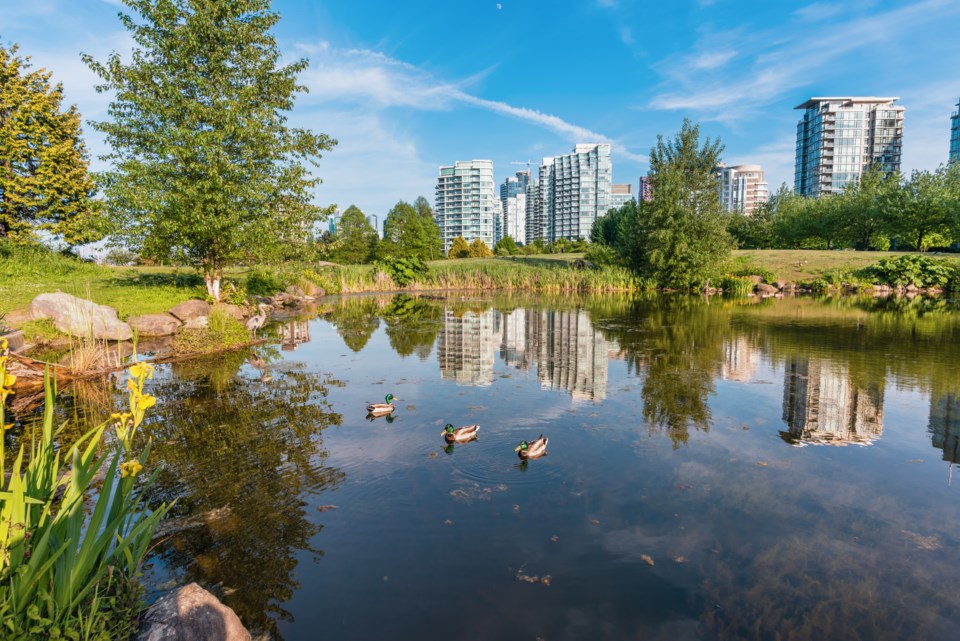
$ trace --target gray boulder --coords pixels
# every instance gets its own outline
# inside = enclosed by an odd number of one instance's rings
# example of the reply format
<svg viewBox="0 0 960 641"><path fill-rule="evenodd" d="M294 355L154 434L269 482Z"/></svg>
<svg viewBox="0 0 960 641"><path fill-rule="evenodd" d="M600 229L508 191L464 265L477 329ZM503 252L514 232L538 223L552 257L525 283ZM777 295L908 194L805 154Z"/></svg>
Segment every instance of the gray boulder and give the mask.
<svg viewBox="0 0 960 641"><path fill-rule="evenodd" d="M80 338L91 338L102 340L126 341L132 339L132 330L128 324L119 320L116 309L60 292L38 295L31 303L31 315L33 319L51 319L59 331Z"/></svg>
<svg viewBox="0 0 960 641"><path fill-rule="evenodd" d="M225 303L220 303L214 308L220 310L237 320L241 320L245 318L247 314L244 307L237 305Z"/></svg>
<svg viewBox="0 0 960 641"><path fill-rule="evenodd" d="M195 583L191 583L163 595L149 608L142 619L137 641L251 641L251 636L233 610L223 604L214 596Z"/></svg>
<svg viewBox="0 0 960 641"><path fill-rule="evenodd" d="M209 323L209 316L200 316L188 320L183 323L183 329L199 329L207 327Z"/></svg>
<svg viewBox="0 0 960 641"><path fill-rule="evenodd" d="M757 283L755 286L755 292L762 297L767 297L775 295L778 293L778 289L771 285L764 283Z"/></svg>
<svg viewBox="0 0 960 641"><path fill-rule="evenodd" d="M209 316L211 309L211 305L205 301L199 300L188 300L170 309L168 312L181 321L184 322L198 318Z"/></svg>
<svg viewBox="0 0 960 641"><path fill-rule="evenodd" d="M139 336L148 337L154 337L169 336L175 334L179 329L181 322L175 317L170 314L164 313L150 314L130 318L129 323Z"/></svg>

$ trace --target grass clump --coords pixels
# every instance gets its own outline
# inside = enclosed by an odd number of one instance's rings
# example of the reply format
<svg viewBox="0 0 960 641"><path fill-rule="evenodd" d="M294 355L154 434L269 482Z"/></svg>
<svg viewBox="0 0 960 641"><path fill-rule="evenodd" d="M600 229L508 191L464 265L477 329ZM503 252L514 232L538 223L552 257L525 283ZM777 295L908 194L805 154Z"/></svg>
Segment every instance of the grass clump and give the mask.
<svg viewBox="0 0 960 641"><path fill-rule="evenodd" d="M209 315L207 326L194 329L183 329L177 334L174 344L174 352L179 355L206 353L213 352L250 342L250 334L242 323L222 309L214 308Z"/></svg>
<svg viewBox="0 0 960 641"><path fill-rule="evenodd" d="M26 342L37 345L45 345L57 339L66 336L58 330L51 319L43 318L45 319L35 319L27 321L21 324L19 329L23 332Z"/></svg>
<svg viewBox="0 0 960 641"><path fill-rule="evenodd" d="M107 640L131 638L136 630L135 614L140 609L138 582L140 566L158 524L170 508L166 504L150 511L142 493L154 480L156 471L143 483L151 447L149 442L137 453L135 447L136 435L148 409L156 403L156 398L144 392L144 384L154 371L147 363L132 366L128 383L128 411L112 414L109 420L80 438L66 451L59 450L55 440L60 431L54 429L55 385L46 377L44 417L39 440L30 439L29 459L22 445L7 478L5 467L4 439L0 437L0 479L4 479L0 496L0 638L21 641L38 639ZM0 425L4 426L4 404L17 378L7 372L8 344L0 338ZM112 425L118 436L112 445L104 444L104 431Z"/></svg>
<svg viewBox="0 0 960 641"><path fill-rule="evenodd" d="M725 295L737 297L744 297L750 295L754 289L754 283L752 279L747 276L740 276L731 274L723 277L720 282L720 287Z"/></svg>

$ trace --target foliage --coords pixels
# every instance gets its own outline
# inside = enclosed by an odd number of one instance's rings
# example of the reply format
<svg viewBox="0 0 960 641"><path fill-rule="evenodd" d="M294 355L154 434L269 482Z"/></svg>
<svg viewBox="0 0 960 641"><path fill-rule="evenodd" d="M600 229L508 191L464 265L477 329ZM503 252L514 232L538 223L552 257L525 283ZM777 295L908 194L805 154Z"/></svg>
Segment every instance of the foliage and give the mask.
<svg viewBox="0 0 960 641"><path fill-rule="evenodd" d="M398 202L389 212L384 222L384 238L377 248L378 257L384 258L396 256L413 257L424 261L437 259L441 256L442 243L439 228L435 222L432 209L426 199L421 196L411 205L403 201Z"/></svg>
<svg viewBox="0 0 960 641"><path fill-rule="evenodd" d="M122 266L130 265L136 261L138 255L124 248L116 247L109 250L104 257L104 261L109 265Z"/></svg>
<svg viewBox="0 0 960 641"><path fill-rule="evenodd" d="M914 254L880 260L876 265L867 268L861 272L877 282L899 287L911 285L919 287L943 287L951 280L958 268L956 264L945 260L923 255Z"/></svg>
<svg viewBox="0 0 960 641"><path fill-rule="evenodd" d="M719 285L724 294L740 297L746 296L752 293L754 289L754 284L753 280L745 276L739 276L728 274L722 278Z"/></svg>
<svg viewBox="0 0 960 641"><path fill-rule="evenodd" d="M494 254L498 256L509 256L519 253L519 249L515 241L511 236L507 235L497 241L494 247Z"/></svg>
<svg viewBox="0 0 960 641"><path fill-rule="evenodd" d="M337 227L336 237L337 241L335 248L331 250L330 257L334 262L349 264L364 264L372 261L375 253L378 241L376 230L370 225L362 211L352 204L342 215Z"/></svg>
<svg viewBox="0 0 960 641"><path fill-rule="evenodd" d="M143 501L142 493L154 480L155 472L137 492L138 477L147 464L151 447L149 441L138 456L134 451L134 439L146 412L157 400L142 390L153 369L149 364L136 364L129 370L127 412L112 414L110 420L84 435L64 453L55 446L54 413L55 391L48 375L45 380L45 410L39 442L32 442L29 460L24 469L24 446L20 448L0 500L0 628L5 639L80 638L112 639L125 637L134 631L128 606L121 598L132 589L155 529L171 506L165 504L150 512ZM16 378L6 373L7 343L0 340L0 425L3 425L3 405ZM100 453L103 432L111 422L117 433L117 447ZM4 478L4 439L0 439L0 478Z"/></svg>
<svg viewBox="0 0 960 641"><path fill-rule="evenodd" d="M638 206L637 214L624 224L627 234L621 244L627 246L628 263L642 275L655 281L662 287L683 289L702 286L711 277L718 276L733 247L733 241L727 231L713 169L719 162L723 147L718 140L713 142L708 138L700 145L700 127L685 120L680 132L667 142L661 135L651 154L649 175L653 188L652 200L643 202Z"/></svg>
<svg viewBox="0 0 960 641"><path fill-rule="evenodd" d="M80 116L74 105L62 112L62 85L50 86L51 74L43 69L30 71L29 57L19 58L16 44L9 49L0 44L0 239L8 238L19 241L35 241L39 232L50 233L70 246L99 240L107 231L100 201L95 199L96 188L88 169L88 155L82 137Z"/></svg>
<svg viewBox="0 0 960 641"><path fill-rule="evenodd" d="M395 257L384 260L378 261L374 263L375 268L387 273L396 285L400 287L405 287L410 283L424 276L428 271L427 265L419 258L415 256L413 257Z"/></svg>
<svg viewBox="0 0 960 641"><path fill-rule="evenodd" d="M485 242L480 239L475 239L470 243L468 251L470 258L481 258L492 257L493 253Z"/></svg>
<svg viewBox="0 0 960 641"><path fill-rule="evenodd" d="M131 61L125 64L115 52L102 63L85 54L84 61L104 82L97 89L114 93L107 120L93 125L105 135L112 151L103 158L113 166L105 175L104 188L127 245L144 256L159 258L176 256L202 271L211 298L220 300L220 281L224 267L239 259L264 259L284 250L292 237L301 238L325 212L310 202L312 190L318 183L307 167L337 143L326 135L288 126L287 119L296 95L304 89L295 78L308 67L305 58L279 67L280 53L271 31L280 15L269 10L269 0L122 0L132 12L119 17L135 43Z"/></svg>
<svg viewBox="0 0 960 641"><path fill-rule="evenodd" d="M895 196L897 205L893 219L893 230L917 251L923 252L930 248L933 238L949 241L960 236L960 168L955 164L950 167L941 166L934 172L915 170L899 192Z"/></svg>
<svg viewBox="0 0 960 641"><path fill-rule="evenodd" d="M457 236L452 242L451 246L448 252L448 259L468 258L470 255L470 248L468 245L466 240L461 236Z"/></svg>
<svg viewBox="0 0 960 641"><path fill-rule="evenodd" d="M276 272L263 268L253 268L247 275L245 281L245 289L250 296L271 296L284 290L287 285Z"/></svg>
<svg viewBox="0 0 960 641"><path fill-rule="evenodd" d="M175 354L197 354L213 352L250 342L250 334L241 322L224 310L214 307L209 315L207 326L194 329L183 329L175 336L174 349Z"/></svg>
<svg viewBox="0 0 960 641"><path fill-rule="evenodd" d="M19 329L23 332L26 342L36 345L41 345L66 336L57 329L51 319L43 318L45 319L33 319L25 322L20 325Z"/></svg>

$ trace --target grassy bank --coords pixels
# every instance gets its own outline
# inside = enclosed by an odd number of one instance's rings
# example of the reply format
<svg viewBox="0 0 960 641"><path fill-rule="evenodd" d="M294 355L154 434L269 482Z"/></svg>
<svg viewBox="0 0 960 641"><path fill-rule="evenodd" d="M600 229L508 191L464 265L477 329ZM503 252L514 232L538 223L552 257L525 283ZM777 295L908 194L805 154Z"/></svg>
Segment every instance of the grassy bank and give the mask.
<svg viewBox="0 0 960 641"><path fill-rule="evenodd" d="M734 259L738 265L755 267L761 270L775 274L780 279L795 283L812 281L831 273L856 271L874 264L883 259L911 254L920 255L914 252L866 251L841 250L837 251L821 250L739 250L734 252ZM934 256L954 261L960 264L960 254L935 254L927 253L926 256Z"/></svg>

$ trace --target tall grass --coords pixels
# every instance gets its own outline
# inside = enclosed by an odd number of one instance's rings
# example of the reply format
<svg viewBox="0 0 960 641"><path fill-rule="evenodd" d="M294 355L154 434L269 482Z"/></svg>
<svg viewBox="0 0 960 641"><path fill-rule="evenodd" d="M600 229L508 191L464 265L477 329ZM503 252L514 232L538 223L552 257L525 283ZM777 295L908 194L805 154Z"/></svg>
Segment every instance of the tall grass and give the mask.
<svg viewBox="0 0 960 641"><path fill-rule="evenodd" d="M655 288L655 284L637 276L625 268L611 266L594 269L579 269L561 264L554 266L525 264L520 261L493 259L462 264L458 261L444 261L431 264L429 271L411 282L404 289L408 291L480 290L524 291L537 293L590 292L624 292L647 291ZM325 269L307 271L306 276L329 293L339 294L400 290L387 274L370 266L339 266Z"/></svg>
<svg viewBox="0 0 960 641"><path fill-rule="evenodd" d="M85 434L64 453L56 447L55 439L60 430L54 430L55 388L48 375L45 381L45 412L39 440L30 439L30 458L24 467L25 446L21 447L0 495L0 637L13 640L69 638L74 640L123 639L134 633L135 599L131 599L141 563L157 526L170 507L166 504L151 512L144 506L137 485L150 453L149 442L138 456L133 451L135 433L155 398L143 392L143 385L153 368L144 364L133 366L128 384L129 410L110 417L117 432L117 447L103 448L103 435L109 421ZM6 371L7 343L0 339L0 425L5 429L2 406L17 379ZM3 442L0 437L0 479L5 476Z"/></svg>

